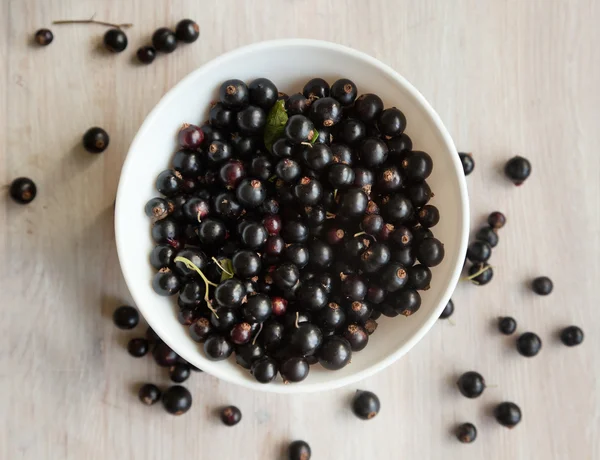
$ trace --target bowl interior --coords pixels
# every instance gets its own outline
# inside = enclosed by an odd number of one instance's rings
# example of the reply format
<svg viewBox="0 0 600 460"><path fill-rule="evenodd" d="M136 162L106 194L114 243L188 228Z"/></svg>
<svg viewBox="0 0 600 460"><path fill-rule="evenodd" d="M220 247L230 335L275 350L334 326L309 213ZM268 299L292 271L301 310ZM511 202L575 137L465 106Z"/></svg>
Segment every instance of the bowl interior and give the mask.
<svg viewBox="0 0 600 460"><path fill-rule="evenodd" d="M385 367L407 351L421 338L436 320L455 287L464 258L467 235L468 209L465 181L453 143L438 117L421 95L405 80L388 67L371 57L342 46L312 40L284 40L255 44L223 55L190 74L168 93L146 119L133 142L124 165L119 185L116 209L116 237L120 262L127 284L140 311L160 337L189 362L222 379L264 391L295 392L317 391L338 387L363 378ZM436 196L432 201L441 211L441 222L433 229L436 236L445 244L446 256L442 264L434 268L431 289L422 293L422 307L411 317L381 318L376 333L370 337L369 347L353 356L351 364L336 372L327 371L318 366L312 366L310 376L301 384L285 385L279 381L264 386L255 382L249 372L235 364L233 357L225 362L211 362L204 357L201 347L190 339L185 328L176 319L176 298L162 298L153 292L151 282L154 271L147 260L153 245L150 234L150 223L143 210L146 201L156 194L154 183L158 174L169 167L171 157L176 148L176 133L183 122L199 124L206 119L210 102L216 99L217 88L225 79L238 78L249 82L256 77L266 77L272 80L280 90L290 94L300 91L307 80L316 76L323 77L331 83L341 77L351 78L357 85L360 93L375 92L384 100L386 107L396 106L404 112L408 121L407 133L413 140L414 148L427 151L434 158L434 170L429 182Z"/></svg>

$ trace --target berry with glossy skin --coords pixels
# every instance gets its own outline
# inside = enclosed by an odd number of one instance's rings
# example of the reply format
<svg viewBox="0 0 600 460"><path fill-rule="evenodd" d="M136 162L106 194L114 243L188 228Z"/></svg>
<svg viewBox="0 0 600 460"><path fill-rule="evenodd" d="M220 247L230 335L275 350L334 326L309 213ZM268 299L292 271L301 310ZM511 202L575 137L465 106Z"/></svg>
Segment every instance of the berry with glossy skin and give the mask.
<svg viewBox="0 0 600 460"><path fill-rule="evenodd" d="M425 290L429 289L431 280L432 278L432 274L429 268L421 264L417 264L407 270L408 272L408 279L409 283L414 289L421 290Z"/></svg>
<svg viewBox="0 0 600 460"><path fill-rule="evenodd" d="M355 300L345 304L346 318L349 323L353 323L364 324L369 317L370 317L373 310L370 304L365 301Z"/></svg>
<svg viewBox="0 0 600 460"><path fill-rule="evenodd" d="M373 393L369 391L362 391L358 390L355 395L352 402L352 411L357 417L363 420L369 420L375 417L379 412L381 407L379 398Z"/></svg>
<svg viewBox="0 0 600 460"><path fill-rule="evenodd" d="M182 415L190 409L192 404L192 394L184 387L179 385L175 385L168 388L164 393L162 397L162 402L164 407L167 412L173 415Z"/></svg>
<svg viewBox="0 0 600 460"><path fill-rule="evenodd" d="M560 338L561 342L565 345L570 347L578 345L582 343L584 339L584 334L581 328L574 326L570 326L565 328L561 331Z"/></svg>
<svg viewBox="0 0 600 460"><path fill-rule="evenodd" d="M220 413L220 417L222 422L227 426L233 426L237 424L241 421L242 417L242 413L241 413L240 409L235 406L229 406L222 409Z"/></svg>
<svg viewBox="0 0 600 460"><path fill-rule="evenodd" d="M176 294L179 290L181 286L181 282L178 276L172 272L169 268L161 268L154 276L152 282L152 286L155 292L162 296L170 296Z"/></svg>
<svg viewBox="0 0 600 460"><path fill-rule="evenodd" d="M167 345L163 342L159 342L153 347L152 354L154 359L157 365L161 367L169 367L174 365L177 361L178 355Z"/></svg>
<svg viewBox="0 0 600 460"><path fill-rule="evenodd" d="M313 355L321 345L323 340L323 336L321 330L315 325L307 322L299 324L298 328L294 328L290 337L290 345L294 351L303 356Z"/></svg>
<svg viewBox="0 0 600 460"><path fill-rule="evenodd" d="M395 224L400 224L407 223L412 218L414 209L412 202L404 195L400 192L383 197L381 201L382 205L381 209L382 213L388 222Z"/></svg>
<svg viewBox="0 0 600 460"><path fill-rule="evenodd" d="M360 351L366 347L368 343L369 334L367 332L362 326L355 324L350 324L344 331L343 336L349 343L351 348L354 353Z"/></svg>
<svg viewBox="0 0 600 460"><path fill-rule="evenodd" d="M473 424L469 423L464 423L457 427L456 434L457 439L462 443L470 443L474 442L477 436L477 429Z"/></svg>
<svg viewBox="0 0 600 460"><path fill-rule="evenodd" d="M177 47L177 39L175 34L170 29L166 28L159 28L153 33L152 38L152 44L157 51L166 53L170 53L174 51Z"/></svg>
<svg viewBox="0 0 600 460"><path fill-rule="evenodd" d="M298 221L291 221L289 220L284 223L281 234L286 243L304 243L308 238L309 234L308 229L302 222Z"/></svg>
<svg viewBox="0 0 600 460"><path fill-rule="evenodd" d="M150 262L153 267L158 270L165 267L170 268L176 255L176 251L170 245L162 244L156 246L152 251L150 257Z"/></svg>
<svg viewBox="0 0 600 460"><path fill-rule="evenodd" d="M250 369L252 364L259 359L266 355L264 349L261 345L251 342L243 345L237 346L235 351L236 355L236 363L245 368Z"/></svg>
<svg viewBox="0 0 600 460"><path fill-rule="evenodd" d="M459 156L465 176L467 176L472 173L474 169L475 163L471 153L467 153L459 152Z"/></svg>
<svg viewBox="0 0 600 460"><path fill-rule="evenodd" d="M247 302L242 305L242 315L249 323L261 323L268 319L272 312L272 302L270 297L264 294L255 294L247 297Z"/></svg>
<svg viewBox="0 0 600 460"><path fill-rule="evenodd" d="M350 362L352 355L352 351L349 342L343 338L333 335L335 336L326 337L323 342L317 354L319 359L319 363L326 369L331 370L338 370L343 368Z"/></svg>
<svg viewBox="0 0 600 460"><path fill-rule="evenodd" d="M205 245L209 246L222 244L226 237L227 231L224 223L216 218L208 217L199 224L197 232L200 242Z"/></svg>
<svg viewBox="0 0 600 460"><path fill-rule="evenodd" d="M355 174L352 168L346 164L340 163L335 163L329 167L327 176L329 184L335 189L344 189L349 187L353 185L355 178Z"/></svg>
<svg viewBox="0 0 600 460"><path fill-rule="evenodd" d="M53 40L53 33L48 29L43 28L45 29L39 29L35 34L34 38L37 44L41 46L46 46L50 44Z"/></svg>
<svg viewBox="0 0 600 460"><path fill-rule="evenodd" d="M310 281L303 284L298 294L298 300L302 306L302 308L311 311L321 310L327 303L328 299L327 292L323 286L319 283Z"/></svg>
<svg viewBox="0 0 600 460"><path fill-rule="evenodd" d="M187 124L183 124L178 134L178 141L180 146L187 149L198 149L201 145L205 138L205 134L204 129L194 125ZM214 137L214 133L211 133L210 140L207 142L210 143L214 140L220 140Z"/></svg>
<svg viewBox="0 0 600 460"><path fill-rule="evenodd" d="M258 249L264 245L267 239L268 235L266 230L263 225L257 222L250 222L244 226L241 236L241 240L243 245L251 249Z"/></svg>
<svg viewBox="0 0 600 460"><path fill-rule="evenodd" d="M230 143L224 141L214 140L208 145L207 152L207 156L211 163L220 163L230 159L233 155L233 148Z"/></svg>
<svg viewBox="0 0 600 460"><path fill-rule="evenodd" d="M284 259L296 265L300 269L304 268L308 264L309 260L309 252L307 247L301 244L292 244L287 246L284 250L283 255Z"/></svg>
<svg viewBox="0 0 600 460"><path fill-rule="evenodd" d="M234 325L231 329L230 334L231 342L237 345L242 345L247 343L250 341L252 333L252 327L248 322L239 323Z"/></svg>
<svg viewBox="0 0 600 460"><path fill-rule="evenodd" d="M360 258L360 262L362 270L367 273L374 273L386 265L391 259L391 254L388 246L382 243L374 243L364 252L362 254Z"/></svg>
<svg viewBox="0 0 600 460"><path fill-rule="evenodd" d="M128 42L126 34L120 29L116 28L112 28L107 31L104 36L103 41L104 45L109 51L117 53L122 51L126 49Z"/></svg>
<svg viewBox="0 0 600 460"><path fill-rule="evenodd" d="M149 64L153 62L156 56L156 51L154 47L150 46L143 46L138 49L136 53L137 58L141 63L145 64Z"/></svg>
<svg viewBox="0 0 600 460"><path fill-rule="evenodd" d="M254 362L251 367L251 372L257 381L264 384L269 383L276 378L278 370L277 363L273 358L265 356L265 357L259 359Z"/></svg>
<svg viewBox="0 0 600 460"><path fill-rule="evenodd" d="M323 331L333 331L342 327L346 321L346 315L344 310L335 302L329 302L327 306L319 311L316 317L316 323L320 326Z"/></svg>
<svg viewBox="0 0 600 460"><path fill-rule="evenodd" d="M224 106L221 102L217 102L212 105L209 111L209 121L211 125L219 129L226 131L230 131L235 129L236 125L236 112L233 110Z"/></svg>
<svg viewBox="0 0 600 460"><path fill-rule="evenodd" d="M307 167L315 171L320 172L333 162L333 155L329 146L323 143L318 144L315 144L311 147L306 146L301 150L301 154L303 162Z"/></svg>
<svg viewBox="0 0 600 460"><path fill-rule="evenodd" d="M320 240L313 240L308 243L309 257L309 266L319 270L328 268L331 264L333 260L333 251L331 247L324 242Z"/></svg>
<svg viewBox="0 0 600 460"><path fill-rule="evenodd" d="M450 299L446 305L444 309L440 315L439 319L446 319L450 317L453 314L454 310L454 305L452 299Z"/></svg>
<svg viewBox="0 0 600 460"><path fill-rule="evenodd" d="M406 134L404 133L399 136L393 137L386 140L389 150L390 155L396 158L399 158L407 152L411 151L413 146L411 138Z"/></svg>
<svg viewBox="0 0 600 460"><path fill-rule="evenodd" d="M159 174L156 180L155 184L158 191L162 194L168 197L173 197L181 192L182 184L182 176L179 172L172 170L165 170Z"/></svg>
<svg viewBox="0 0 600 460"><path fill-rule="evenodd" d="M330 88L329 84L325 80L321 78L313 78L307 82L303 89L303 95L307 98L311 100L318 98L324 98L329 96Z"/></svg>
<svg viewBox="0 0 600 460"><path fill-rule="evenodd" d="M219 177L222 182L228 189L232 189L236 187L239 183L246 175L244 164L238 160L230 160L223 164L219 170Z"/></svg>
<svg viewBox="0 0 600 460"><path fill-rule="evenodd" d="M188 260L198 268L202 271L206 268L207 264L207 258L205 254L201 250L189 247L178 252L177 257L182 257ZM183 262L177 261L174 265L174 272L178 274L182 277L189 277L198 275L196 271L187 267Z"/></svg>
<svg viewBox="0 0 600 460"><path fill-rule="evenodd" d="M227 107L236 109L240 109L246 106L249 102L249 89L243 81L236 79L231 79L222 83L219 90L219 97L221 102Z"/></svg>
<svg viewBox="0 0 600 460"><path fill-rule="evenodd" d="M227 359L231 355L233 351L233 344L224 337L220 335L213 335L208 337L204 343L204 351L208 359L212 361L218 361Z"/></svg>
<svg viewBox="0 0 600 460"><path fill-rule="evenodd" d="M423 267L419 265L412 267L407 271L403 265L395 262L391 262L384 267L379 273L377 280L378 284L384 289L389 292L394 292L404 287L409 280L413 288L420 289L424 288L424 283L428 286L431 279L431 272L427 269L429 273L429 277L422 275L420 271L415 269L415 267Z"/></svg>
<svg viewBox="0 0 600 460"><path fill-rule="evenodd" d="M233 278L222 281L215 289L214 294L214 299L219 305L234 308L240 306L246 294L246 291L243 283L240 280Z"/></svg>
<svg viewBox="0 0 600 460"><path fill-rule="evenodd" d="M288 446L288 450L287 455L288 460L311 460L311 449L308 443L302 440L298 440L293 442Z"/></svg>
<svg viewBox="0 0 600 460"><path fill-rule="evenodd" d="M504 171L508 179L512 181L515 185L519 186L528 178L531 173L532 168L530 163L527 159L520 156L515 156L506 163Z"/></svg>
<svg viewBox="0 0 600 460"><path fill-rule="evenodd" d="M416 255L419 262L428 267L432 267L441 263L445 255L444 246L440 241L435 238L427 238L420 242L417 248Z"/></svg>
<svg viewBox="0 0 600 460"><path fill-rule="evenodd" d="M258 275L261 271L262 265L260 258L256 252L247 250L243 250L235 253L232 259L232 264L235 275L243 279L251 278Z"/></svg>
<svg viewBox="0 0 600 460"><path fill-rule="evenodd" d="M230 332L231 328L235 325L240 321L240 314L236 308L223 307L219 307L211 314L210 318L211 324L219 331L225 333Z"/></svg>
<svg viewBox="0 0 600 460"><path fill-rule="evenodd" d="M498 328L501 333L505 335L510 335L515 332L517 327L517 323L515 319L511 317L500 317L498 324Z"/></svg>
<svg viewBox="0 0 600 460"><path fill-rule="evenodd" d="M410 184L407 189L407 193L409 198L414 206L418 208L426 205L429 201L434 195L431 189L426 181Z"/></svg>
<svg viewBox="0 0 600 460"><path fill-rule="evenodd" d="M250 103L259 107L266 111L270 110L277 100L278 96L278 90L274 83L268 79L264 78L259 78L252 81L248 87L249 91L249 101Z"/></svg>
<svg viewBox="0 0 600 460"><path fill-rule="evenodd" d="M16 202L20 204L27 204L31 202L35 199L37 192L37 188L35 184L30 178L21 177L12 181L10 186L9 193L12 199Z"/></svg>
<svg viewBox="0 0 600 460"><path fill-rule="evenodd" d="M530 332L526 332L519 337L516 342L517 350L522 356L528 357L532 357L538 354L542 347L542 342L540 338L537 334Z"/></svg>
<svg viewBox="0 0 600 460"><path fill-rule="evenodd" d="M496 211L491 213L488 217L488 223L492 228L497 230L503 227L506 223L506 218L504 214L498 211Z"/></svg>
<svg viewBox="0 0 600 460"><path fill-rule="evenodd" d="M161 391L157 386L153 384L148 383L141 386L138 392L138 397L140 401L144 404L149 406L154 404L160 400L161 396Z"/></svg>
<svg viewBox="0 0 600 460"><path fill-rule="evenodd" d="M147 354L149 347L148 341L144 338L134 338L129 341L127 346L129 354L134 357L141 357Z"/></svg>
<svg viewBox="0 0 600 460"><path fill-rule="evenodd" d="M478 373L473 371L469 371L461 375L457 382L458 389L462 395L468 398L476 398L480 396L483 392L486 386L484 378Z"/></svg>
<svg viewBox="0 0 600 460"><path fill-rule="evenodd" d="M257 135L262 131L266 123L267 116L264 110L257 106L249 105L237 113L237 127L240 132L245 135Z"/></svg>
<svg viewBox="0 0 600 460"><path fill-rule="evenodd" d="M243 179L236 189L236 195L240 203L247 208L254 208L260 205L265 200L267 193L265 186L262 181L255 179Z"/></svg>
<svg viewBox="0 0 600 460"><path fill-rule="evenodd" d="M284 327L281 323L273 321L268 321L263 325L263 329L258 336L258 342L267 350L273 350L277 349L282 340L284 332Z"/></svg>
<svg viewBox="0 0 600 460"><path fill-rule="evenodd" d="M483 263L488 261L492 254L492 250L489 244L485 242L481 241L474 241L468 247L466 256L468 260L474 263Z"/></svg>
<svg viewBox="0 0 600 460"><path fill-rule="evenodd" d="M391 165L380 170L377 176L377 180L376 185L377 191L381 193L389 193L394 192L400 189L403 182L401 174L399 170L396 166Z"/></svg>
<svg viewBox="0 0 600 460"><path fill-rule="evenodd" d="M339 276L342 280L341 285L341 291L342 295L352 301L362 301L365 297L368 289L367 285L360 275L346 275L344 274Z"/></svg>
<svg viewBox="0 0 600 460"><path fill-rule="evenodd" d="M200 34L200 29L197 23L190 19L183 19L177 23L175 31L176 39L185 43L191 43L195 42L198 38Z"/></svg>
<svg viewBox="0 0 600 460"><path fill-rule="evenodd" d="M289 118L284 130L284 137L294 144L299 144L303 142L311 142L314 135L314 124L310 119L302 115L294 115Z"/></svg>
<svg viewBox="0 0 600 460"><path fill-rule="evenodd" d="M515 404L511 402L503 402L498 405L494 410L494 415L498 423L508 428L512 428L518 424L521 420L522 416L520 408Z"/></svg>
<svg viewBox="0 0 600 460"><path fill-rule="evenodd" d="M310 107L309 116L317 128L330 127L340 122L342 115L342 106L336 99L329 97L324 97L313 102Z"/></svg>
<svg viewBox="0 0 600 460"><path fill-rule="evenodd" d="M290 96L288 100L285 102L285 106L288 116L297 115L306 115L310 107L311 102L301 93L297 93Z"/></svg>
<svg viewBox="0 0 600 460"><path fill-rule="evenodd" d="M282 263L273 273L273 280L276 286L281 289L284 290L293 288L299 280L299 271L298 267L294 264L290 263Z"/></svg>
<svg viewBox="0 0 600 460"><path fill-rule="evenodd" d="M377 167L384 163L388 156L389 150L386 144L383 140L377 138L369 137L362 141L358 150L358 154L361 161L364 165L370 168Z"/></svg>
<svg viewBox="0 0 600 460"><path fill-rule="evenodd" d="M402 160L401 165L409 181L418 182L427 179L430 175L433 169L433 162L430 155L422 151L412 151Z"/></svg>
<svg viewBox="0 0 600 460"><path fill-rule="evenodd" d="M486 242L492 248L497 246L499 240L497 232L492 228L488 226L481 228L476 234L475 238L480 241Z"/></svg>
<svg viewBox="0 0 600 460"><path fill-rule="evenodd" d="M484 263L482 264L478 263L471 266L468 271L468 279L474 284L480 286L488 284L492 280L493 276L493 268L489 265Z"/></svg>
<svg viewBox="0 0 600 460"><path fill-rule="evenodd" d="M165 218L154 223L151 230L152 237L156 243L166 243L171 244L179 235L179 227L175 221L171 218Z"/></svg>
<svg viewBox="0 0 600 460"><path fill-rule="evenodd" d="M367 301L373 304L379 304L383 302L387 293L384 289L376 285L372 285L368 288L366 297Z"/></svg>
<svg viewBox="0 0 600 460"><path fill-rule="evenodd" d="M366 193L362 189L356 188L351 188L338 194L338 214L344 217L352 218L361 217L367 209L369 201Z"/></svg>
<svg viewBox="0 0 600 460"><path fill-rule="evenodd" d="M99 127L94 127L87 130L82 139L84 148L89 152L97 154L103 152L108 147L109 143L109 136L107 132L103 129Z"/></svg>
<svg viewBox="0 0 600 460"><path fill-rule="evenodd" d="M129 330L135 328L139 322L139 314L137 310L133 307L129 306L121 306L114 310L113 317L113 321L116 327L120 328L118 329Z"/></svg>
<svg viewBox="0 0 600 460"><path fill-rule="evenodd" d="M377 120L384 109L384 104L380 97L374 94L364 94L357 98L354 107L356 115L359 119L368 124L374 123Z"/></svg>
<svg viewBox="0 0 600 460"><path fill-rule="evenodd" d="M426 205L421 208L417 214L417 218L419 222L423 227L430 228L436 226L440 219L440 214L438 208L432 205Z"/></svg>
<svg viewBox="0 0 600 460"><path fill-rule="evenodd" d="M382 135L392 137L401 135L405 130L407 123L405 115L400 110L395 107L384 110L381 114L377 122L377 126Z"/></svg>
<svg viewBox="0 0 600 460"><path fill-rule="evenodd" d="M421 305L421 296L416 290L412 289L407 289L405 288L397 293L391 300L391 305L394 310L399 314L401 314L407 317L410 316L418 311ZM388 300L386 298L386 303Z"/></svg>
<svg viewBox="0 0 600 460"><path fill-rule="evenodd" d="M274 157L279 158L291 158L295 147L295 145L288 141L286 138L282 137L273 143L272 149L272 153Z"/></svg>
<svg viewBox="0 0 600 460"><path fill-rule="evenodd" d="M288 383L290 382L295 383L303 381L308 375L309 371L309 365L306 359L301 357L291 357L282 362L280 369L280 372L283 378L284 383Z"/></svg>
<svg viewBox="0 0 600 460"><path fill-rule="evenodd" d="M206 318L199 318L196 322L190 325L189 329L190 337L195 341L199 343L203 343L210 335L214 329L210 321Z"/></svg>
<svg viewBox="0 0 600 460"><path fill-rule="evenodd" d="M275 165L275 174L282 180L287 183L291 183L297 180L300 176L302 170L299 164L295 161L290 158L283 158Z"/></svg>
<svg viewBox="0 0 600 460"><path fill-rule="evenodd" d="M188 379L191 374L190 366L184 363L177 363L173 366L169 368L169 376L171 380L176 383L181 383Z"/></svg>
<svg viewBox="0 0 600 460"><path fill-rule="evenodd" d="M548 295L552 292L553 288L553 283L551 279L545 276L541 276L534 279L531 284L532 289L536 294L544 296Z"/></svg>
<svg viewBox="0 0 600 460"><path fill-rule="evenodd" d="M352 81L348 79L342 78L333 83L331 87L330 93L331 97L335 98L343 107L351 106L354 102L357 96L357 87Z"/></svg>

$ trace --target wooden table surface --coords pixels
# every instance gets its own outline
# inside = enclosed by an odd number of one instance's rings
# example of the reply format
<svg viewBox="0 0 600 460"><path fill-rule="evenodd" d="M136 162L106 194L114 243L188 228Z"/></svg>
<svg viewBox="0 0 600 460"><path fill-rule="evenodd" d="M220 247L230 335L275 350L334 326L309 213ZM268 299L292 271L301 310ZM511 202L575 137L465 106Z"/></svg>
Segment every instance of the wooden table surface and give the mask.
<svg viewBox="0 0 600 460"><path fill-rule="evenodd" d="M0 3L0 177L5 184L18 176L29 176L38 183L38 197L27 207L0 200L1 279L0 360L0 455L1 459L279 459L286 443L299 437L311 443L314 459L600 459L600 307L597 291L600 279L600 4L592 0L430 0L412 1L376 0L252 0L177 1L5 0ZM440 114L460 150L474 151L476 170L468 179L472 208L472 229L480 227L489 211L503 210L509 219L492 258L496 278L486 288L463 284L456 289L454 324L441 320L405 358L356 386L376 392L382 401L381 414L367 423L352 417L347 402L355 387L320 394L293 396L258 393L227 384L205 374L194 374L187 384L195 398L189 414L173 418L158 407L142 407L135 394L139 382L169 383L164 371L148 359L130 359L124 347L130 337L143 333L143 326L131 333L116 330L109 319L116 306L131 301L119 269L114 241L112 209L121 165L137 128L162 95L189 72L226 51L254 42L285 37L308 37L334 41L367 52L394 67L420 89ZM135 64L134 53L159 26L172 26L186 16L200 22L201 39L145 67ZM105 29L97 25L51 26L52 20L86 18L95 13L97 19L133 23L126 52L111 56L98 47ZM521 331L536 331L545 343L539 356L528 360L515 353L514 338L501 336L494 327L498 315L514 315ZM460 397L454 385L457 375L468 370L480 371L492 386L476 401ZM505 160L517 153L528 157L534 166L531 178L520 188L513 187L500 173ZM111 135L110 149L98 157L85 153L79 144L83 131L94 125L103 126ZM506 399L521 405L524 421L512 431L501 427L490 416L490 408ZM587 334L582 346L571 349L560 344L555 332L570 324L580 325ZM243 421L233 429L222 426L213 412L223 404L236 404L243 412ZM526 286L531 277L544 274L554 278L555 290L549 297L534 296ZM462 446L452 435L453 426L469 420L480 430L475 444ZM56 39L43 49L30 43L39 27L51 27Z"/></svg>

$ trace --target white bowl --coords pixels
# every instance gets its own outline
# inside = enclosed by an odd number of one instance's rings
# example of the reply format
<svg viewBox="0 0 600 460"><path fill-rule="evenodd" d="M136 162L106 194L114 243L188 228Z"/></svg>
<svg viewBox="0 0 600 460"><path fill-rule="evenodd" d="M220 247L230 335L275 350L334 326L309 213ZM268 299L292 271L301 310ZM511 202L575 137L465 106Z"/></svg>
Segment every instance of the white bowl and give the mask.
<svg viewBox="0 0 600 460"><path fill-rule="evenodd" d="M263 42L238 49L220 56L190 74L169 91L147 117L132 143L121 173L115 211L115 230L119 259L125 279L137 306L150 325L165 342L188 362L221 379L257 390L284 393L296 393L328 390L350 384L382 370L408 351L420 340L436 321L455 288L463 264L468 235L468 200L465 179L453 141L440 119L422 95L407 81L392 69L370 56L346 47L322 41L293 39ZM176 133L183 122L199 124L207 118L209 103L217 98L217 88L225 79L238 78L248 82L258 77L266 77L272 80L280 90L291 94L301 90L305 82L314 77L323 77L331 83L342 76L352 79L358 86L359 94L373 92L381 96L387 107L396 106L404 112L408 121L407 133L413 140L414 148L427 151L434 160L433 174L428 181L436 195L432 201L441 211L441 220L433 232L445 245L446 256L442 263L433 269L433 281L430 289L422 293L422 307L411 317L381 318L376 333L370 337L369 345L362 351L353 355L351 363L340 371L327 371L318 365L312 366L309 377L303 383L284 385L279 379L267 385L256 382L249 372L236 364L233 357L226 361L214 362L206 359L200 346L190 338L185 327L177 323L175 298L160 297L153 292L151 281L154 271L147 260L153 244L150 234L150 223L144 212L144 205L151 197L157 195L154 185L157 175L169 166L171 157L176 149Z"/></svg>

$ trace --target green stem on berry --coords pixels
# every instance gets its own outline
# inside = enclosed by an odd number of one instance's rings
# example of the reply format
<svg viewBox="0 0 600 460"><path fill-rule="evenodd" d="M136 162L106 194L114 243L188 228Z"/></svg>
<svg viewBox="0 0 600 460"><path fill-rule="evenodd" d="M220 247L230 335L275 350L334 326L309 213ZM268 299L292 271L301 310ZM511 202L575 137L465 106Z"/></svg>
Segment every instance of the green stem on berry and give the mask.
<svg viewBox="0 0 600 460"><path fill-rule="evenodd" d="M492 268L491 265L488 265L469 276L465 277L462 278L463 281L470 281L477 285L479 285L480 284L476 281L473 280L489 269Z"/></svg>
<svg viewBox="0 0 600 460"><path fill-rule="evenodd" d="M177 256L174 260L174 262L183 262L184 264L188 269L196 271L201 277L204 280L205 284L215 287L219 286L218 285L209 281L200 269L192 262L188 259L184 257L180 256Z"/></svg>
<svg viewBox="0 0 600 460"><path fill-rule="evenodd" d="M225 269L218 261L213 255L212 259L219 268L224 272L229 275L233 277L234 275L234 274Z"/></svg>

